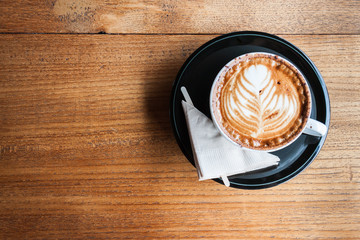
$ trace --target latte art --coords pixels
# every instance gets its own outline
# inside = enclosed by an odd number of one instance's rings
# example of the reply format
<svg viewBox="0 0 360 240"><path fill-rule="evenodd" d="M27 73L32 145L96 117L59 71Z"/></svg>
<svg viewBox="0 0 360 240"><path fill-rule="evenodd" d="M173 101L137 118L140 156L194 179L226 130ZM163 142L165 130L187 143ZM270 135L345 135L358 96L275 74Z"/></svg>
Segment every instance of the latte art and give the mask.
<svg viewBox="0 0 360 240"><path fill-rule="evenodd" d="M241 126L246 127L246 132L253 137L275 136L283 133L283 130L287 130L289 124L296 119L298 112L299 101L296 95L287 93L287 91L295 92L293 89L282 91L278 85L283 84L272 75L271 69L264 65L258 64L242 70L237 66L235 73L231 75L223 89L222 101L223 105L222 111L222 115L233 128L237 128ZM284 88L291 88L290 85Z"/></svg>
<svg viewBox="0 0 360 240"><path fill-rule="evenodd" d="M310 103L310 96L305 81L293 67L288 63L274 56L264 55L258 54L258 55L241 59L232 66L221 76L215 89L215 96L212 103L215 110L215 116L221 128L230 139L246 147L257 149L270 149L287 143L303 129L309 113Z"/></svg>

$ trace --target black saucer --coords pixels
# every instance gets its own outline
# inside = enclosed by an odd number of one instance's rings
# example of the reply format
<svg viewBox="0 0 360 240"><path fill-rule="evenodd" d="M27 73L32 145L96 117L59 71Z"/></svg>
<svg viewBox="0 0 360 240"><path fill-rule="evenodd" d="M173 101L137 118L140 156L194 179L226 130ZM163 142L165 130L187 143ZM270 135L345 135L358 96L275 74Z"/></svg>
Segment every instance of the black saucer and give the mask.
<svg viewBox="0 0 360 240"><path fill-rule="evenodd" d="M180 90L181 85L186 87L192 99L194 106L210 118L209 101L210 90L215 77L222 67L232 59L243 54L251 52L266 52L275 54L287 59L299 68L306 78L311 89L312 99L312 109L311 118L312 118L324 123L329 129L330 117L330 105L329 96L323 79L313 62L299 49L287 41L276 36L260 32L235 32L218 37L206 43L194 52L186 61L180 70L173 85L171 96L170 109L170 114L173 131L179 146L189 161L195 166L185 119L181 103L183 97ZM290 146L272 153L280 157L279 167L230 177L231 187L251 189L257 189L271 187L284 182L294 177L307 167L318 154L325 141L326 135L320 138L303 134L293 143ZM221 179L215 179L216 182L222 183Z"/></svg>

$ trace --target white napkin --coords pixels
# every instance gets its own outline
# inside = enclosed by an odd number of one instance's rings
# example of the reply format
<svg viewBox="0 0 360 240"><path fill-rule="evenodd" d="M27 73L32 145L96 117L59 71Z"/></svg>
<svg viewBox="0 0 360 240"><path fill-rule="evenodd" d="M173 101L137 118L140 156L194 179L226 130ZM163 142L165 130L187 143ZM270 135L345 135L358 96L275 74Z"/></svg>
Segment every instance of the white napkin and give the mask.
<svg viewBox="0 0 360 240"><path fill-rule="evenodd" d="M199 180L204 180L216 178L221 178L226 186L231 186L227 176L253 171L278 165L280 159L276 156L266 152L246 150L232 143L223 137L211 120L193 106L190 98L186 97L188 102L182 101L182 104L186 118L190 138L195 162L198 173Z"/></svg>

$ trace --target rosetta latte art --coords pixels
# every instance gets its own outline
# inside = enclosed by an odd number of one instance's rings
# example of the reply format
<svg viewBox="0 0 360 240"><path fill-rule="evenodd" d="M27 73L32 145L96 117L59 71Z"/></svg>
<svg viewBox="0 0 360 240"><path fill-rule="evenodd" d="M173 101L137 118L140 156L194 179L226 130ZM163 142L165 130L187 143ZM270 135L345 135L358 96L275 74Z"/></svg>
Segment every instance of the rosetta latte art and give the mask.
<svg viewBox="0 0 360 240"><path fill-rule="evenodd" d="M303 82L293 70L281 62L277 59L263 57L253 60L240 62L228 70L218 88L219 94L217 94L218 100L218 111L219 109L222 128L231 139L238 142L242 145L246 145L252 148L269 148L287 141L297 132L302 128L305 116L304 111L304 106L308 107L307 93L304 92Z"/></svg>
<svg viewBox="0 0 360 240"><path fill-rule="evenodd" d="M298 103L295 95L289 95L283 92L277 90L278 80L275 79L267 67L263 65L253 65L246 70L233 75L229 80L224 87L222 100L223 104L223 114L227 119L228 123L234 127L242 126L247 130L252 137L257 137L265 135L274 136L281 134L283 129L287 130L289 124L297 117L298 111Z"/></svg>

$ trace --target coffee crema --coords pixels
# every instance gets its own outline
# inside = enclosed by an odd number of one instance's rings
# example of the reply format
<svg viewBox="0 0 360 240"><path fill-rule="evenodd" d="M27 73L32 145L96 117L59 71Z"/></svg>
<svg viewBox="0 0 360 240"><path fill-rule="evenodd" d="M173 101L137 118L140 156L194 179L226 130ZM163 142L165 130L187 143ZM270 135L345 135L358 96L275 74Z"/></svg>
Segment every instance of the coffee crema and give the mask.
<svg viewBox="0 0 360 240"><path fill-rule="evenodd" d="M213 89L212 98L211 102L214 116L217 123L221 130L233 141L247 148L258 150L269 150L281 147L287 144L297 137L305 127L311 109L310 94L306 81L299 71L289 62L281 58L274 55L262 53L250 53L237 58L221 73Z"/></svg>

